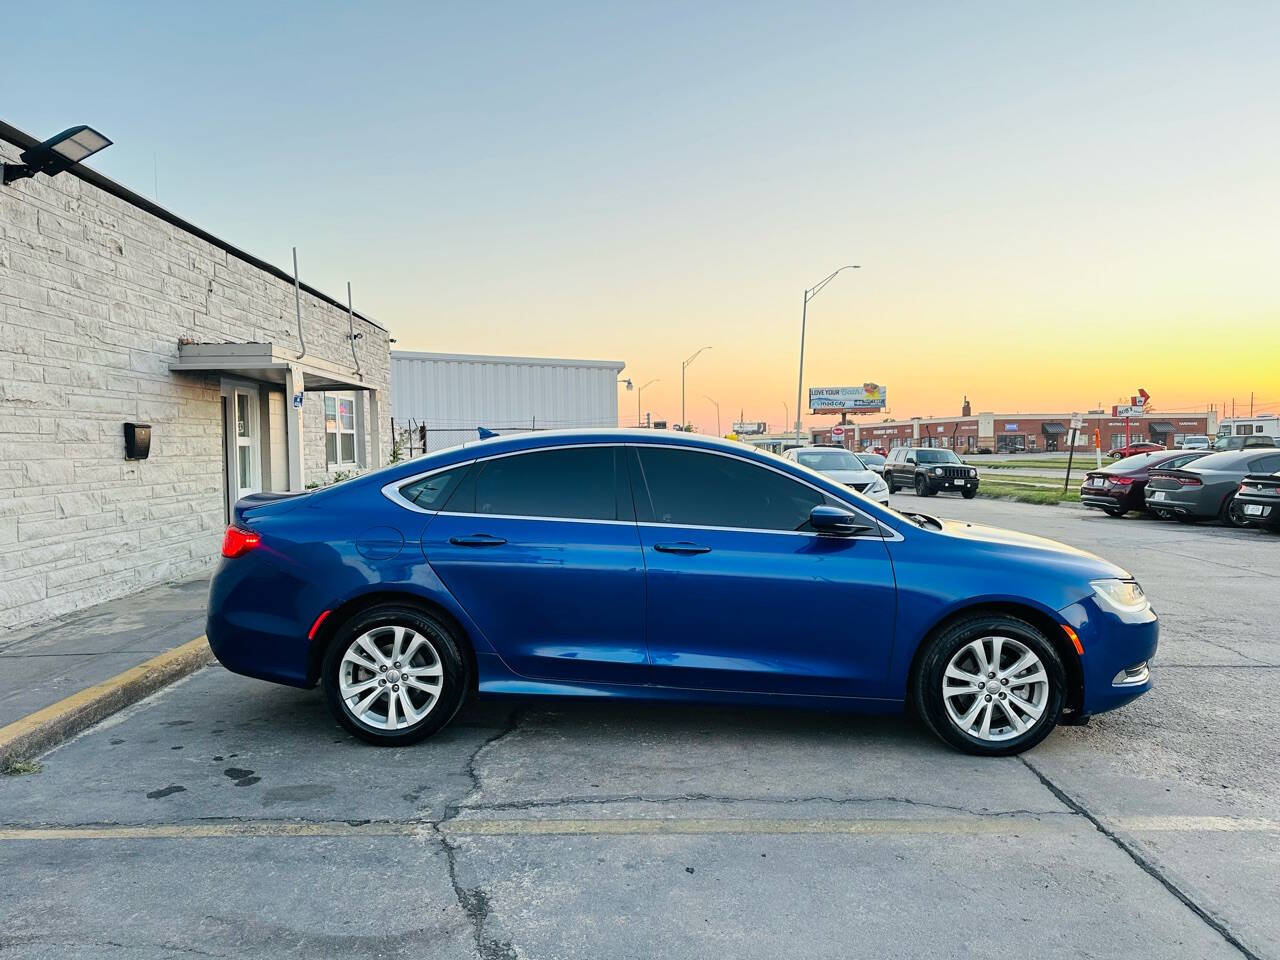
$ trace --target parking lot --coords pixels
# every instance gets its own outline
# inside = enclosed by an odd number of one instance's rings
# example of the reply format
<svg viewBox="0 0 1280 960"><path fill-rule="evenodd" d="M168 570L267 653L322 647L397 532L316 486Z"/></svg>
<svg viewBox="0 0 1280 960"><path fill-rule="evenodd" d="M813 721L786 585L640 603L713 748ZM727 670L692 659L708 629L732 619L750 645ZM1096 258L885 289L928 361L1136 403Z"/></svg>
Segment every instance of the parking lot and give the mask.
<svg viewBox="0 0 1280 960"><path fill-rule="evenodd" d="M1280 957L1280 756L1274 692L1280 666L1280 537L1253 531L1106 517L1092 510L941 497L922 503L907 493L895 506L1049 535L1127 566L1141 580L1163 621L1154 692L1083 727L1061 729L1023 758L985 760L950 752L911 720L755 709L538 701L473 703L444 733L417 747L390 751L360 745L334 726L318 693L282 688L208 667L51 752L36 775L0 778L0 957L92 957L127 956L406 957L947 957L951 956Z"/></svg>

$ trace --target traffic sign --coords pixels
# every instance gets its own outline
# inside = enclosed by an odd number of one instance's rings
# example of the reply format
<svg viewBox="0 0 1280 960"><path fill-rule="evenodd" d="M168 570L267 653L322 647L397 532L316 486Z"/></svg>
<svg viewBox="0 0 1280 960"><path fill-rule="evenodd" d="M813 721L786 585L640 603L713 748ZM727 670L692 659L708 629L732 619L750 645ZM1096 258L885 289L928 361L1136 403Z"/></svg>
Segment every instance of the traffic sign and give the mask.
<svg viewBox="0 0 1280 960"><path fill-rule="evenodd" d="M1084 419L1080 413L1073 413L1070 422L1070 429L1074 430L1078 430L1083 427Z"/></svg>

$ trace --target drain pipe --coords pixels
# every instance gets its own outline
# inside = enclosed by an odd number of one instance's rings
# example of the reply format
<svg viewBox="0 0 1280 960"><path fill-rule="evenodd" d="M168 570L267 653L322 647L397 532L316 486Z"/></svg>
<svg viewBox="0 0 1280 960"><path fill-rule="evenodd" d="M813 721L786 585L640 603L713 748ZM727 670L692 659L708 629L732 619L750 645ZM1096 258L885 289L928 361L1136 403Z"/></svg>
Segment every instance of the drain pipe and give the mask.
<svg viewBox="0 0 1280 960"><path fill-rule="evenodd" d="M348 340L350 341L353 358L355 365L355 374L361 378L361 372L359 360L356 351L356 340L361 338L363 334L357 334L354 330L354 326L351 285L349 281L347 282L348 300L349 330Z"/></svg>
<svg viewBox="0 0 1280 960"><path fill-rule="evenodd" d="M306 354L305 341L303 335L303 329L300 305L300 288L297 257L297 250L294 246L293 254L295 289L295 305L297 320L298 333L301 351L294 359L302 359Z"/></svg>

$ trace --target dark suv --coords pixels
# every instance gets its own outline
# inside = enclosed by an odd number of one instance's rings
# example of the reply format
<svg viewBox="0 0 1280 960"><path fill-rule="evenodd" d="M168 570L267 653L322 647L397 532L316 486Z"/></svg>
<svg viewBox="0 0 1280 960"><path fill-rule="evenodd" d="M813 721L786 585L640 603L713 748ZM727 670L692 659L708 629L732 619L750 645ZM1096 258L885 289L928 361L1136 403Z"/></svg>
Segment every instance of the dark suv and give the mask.
<svg viewBox="0 0 1280 960"><path fill-rule="evenodd" d="M978 471L960 460L951 449L899 447L891 450L883 468L883 475L891 494L901 487L912 487L918 496L931 496L939 492L959 492L966 500L975 497L979 487Z"/></svg>

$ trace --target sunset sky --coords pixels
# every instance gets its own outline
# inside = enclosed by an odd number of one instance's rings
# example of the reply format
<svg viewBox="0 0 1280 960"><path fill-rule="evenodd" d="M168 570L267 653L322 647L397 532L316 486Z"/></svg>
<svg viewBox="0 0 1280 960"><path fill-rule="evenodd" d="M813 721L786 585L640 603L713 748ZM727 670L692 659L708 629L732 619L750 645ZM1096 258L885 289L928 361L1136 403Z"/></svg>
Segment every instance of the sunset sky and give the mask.
<svg viewBox="0 0 1280 960"><path fill-rule="evenodd" d="M893 416L956 414L966 393L976 410L1035 412L1108 405L1145 386L1158 410L1186 410L1231 400L1280 412L1280 4L1268 3L369 4L20 4L6 11L1 117L37 136L90 122L116 141L91 164L233 243L285 267L297 244L304 279L337 296L351 280L358 308L390 328L402 349L618 359L638 382L661 378L644 393L645 410L678 420L681 359L710 344L688 373L689 420L714 431L716 398L726 426L741 410L776 427L794 410L802 291L842 264L857 263L810 303L805 385L885 384ZM622 419L635 419L635 395L619 391Z"/></svg>

